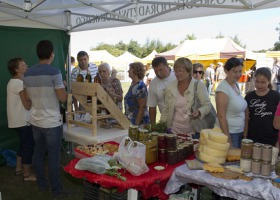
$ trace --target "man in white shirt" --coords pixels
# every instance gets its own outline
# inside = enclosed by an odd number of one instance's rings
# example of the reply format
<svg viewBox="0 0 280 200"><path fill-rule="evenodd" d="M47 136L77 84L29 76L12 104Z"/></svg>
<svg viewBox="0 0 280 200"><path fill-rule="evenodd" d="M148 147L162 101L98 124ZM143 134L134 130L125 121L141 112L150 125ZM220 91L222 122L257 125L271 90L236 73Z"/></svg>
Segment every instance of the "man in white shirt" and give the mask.
<svg viewBox="0 0 280 200"><path fill-rule="evenodd" d="M147 105L149 108L149 115L151 124L155 124L156 122L156 116L157 112L156 107L158 106L161 113L164 106L164 101L165 89L168 83L171 81L175 80L176 78L173 71L170 69L166 60L164 57L157 57L153 59L152 64L156 76L151 82L149 86L148 96Z"/></svg>
<svg viewBox="0 0 280 200"><path fill-rule="evenodd" d="M216 75L216 83L218 84L223 80L226 78L226 73L225 75L223 64L222 62L218 62L217 64Z"/></svg>
<svg viewBox="0 0 280 200"><path fill-rule="evenodd" d="M214 83L215 70L214 69L214 64L210 64L208 68L206 69L205 74L206 87L209 95L211 94L213 85Z"/></svg>

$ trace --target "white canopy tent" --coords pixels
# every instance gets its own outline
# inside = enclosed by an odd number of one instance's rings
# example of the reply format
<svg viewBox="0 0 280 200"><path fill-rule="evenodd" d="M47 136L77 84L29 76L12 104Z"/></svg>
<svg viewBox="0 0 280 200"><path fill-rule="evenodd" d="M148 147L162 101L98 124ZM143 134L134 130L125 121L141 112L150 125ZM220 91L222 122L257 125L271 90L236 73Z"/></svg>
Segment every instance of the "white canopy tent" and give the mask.
<svg viewBox="0 0 280 200"><path fill-rule="evenodd" d="M153 50L150 54L140 60L145 64L149 63L153 62L152 61L158 53L157 52L156 50Z"/></svg>
<svg viewBox="0 0 280 200"><path fill-rule="evenodd" d="M157 22L214 15L261 9L280 7L280 0L216 0L209 1L195 0L180 0L176 1L172 0L0 0L0 25L7 26L58 29L73 32L113 27L126 26L136 24L154 23Z"/></svg>
<svg viewBox="0 0 280 200"><path fill-rule="evenodd" d="M89 56L89 60L90 62L94 62L96 64L100 64L102 62L106 62L110 64L110 63L115 62L116 58L116 57L112 55L108 52L105 50L96 50L94 51L90 51L88 52Z"/></svg>

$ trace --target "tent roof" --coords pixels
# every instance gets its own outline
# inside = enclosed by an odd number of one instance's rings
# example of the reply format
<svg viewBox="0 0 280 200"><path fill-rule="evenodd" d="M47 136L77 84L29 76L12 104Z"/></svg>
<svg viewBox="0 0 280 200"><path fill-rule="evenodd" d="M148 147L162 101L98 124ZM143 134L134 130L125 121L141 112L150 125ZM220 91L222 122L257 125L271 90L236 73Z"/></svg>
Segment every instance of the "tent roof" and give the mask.
<svg viewBox="0 0 280 200"><path fill-rule="evenodd" d="M0 0L0 25L7 26L42 28L59 29L71 32L75 32L79 31L132 25L139 24L151 23L181 19L230 13L260 9L280 7L280 0L261 0L247 1L241 0L207 1L195 0L191 1L157 0L85 0Z"/></svg>
<svg viewBox="0 0 280 200"><path fill-rule="evenodd" d="M153 59L154 59L156 54L159 54L155 51L157 50L153 50L150 54L143 58L142 57L142 62L146 64L147 63L151 63Z"/></svg>
<svg viewBox="0 0 280 200"><path fill-rule="evenodd" d="M231 38L221 38L217 39L212 39L190 40L186 40L180 45L169 51L158 54L157 56L163 56L167 58L167 59L174 60L179 57L187 57L193 60L203 60L218 59L222 59L229 58L235 56L242 58L251 59L255 59L254 53L246 50L235 43L233 41Z"/></svg>
<svg viewBox="0 0 280 200"><path fill-rule="evenodd" d="M266 53L266 57L274 58L279 57L280 59L280 51L267 51Z"/></svg>
<svg viewBox="0 0 280 200"><path fill-rule="evenodd" d="M127 51L115 59L119 60L117 61L126 61L130 62L141 61L141 58L139 58L135 56Z"/></svg>
<svg viewBox="0 0 280 200"><path fill-rule="evenodd" d="M116 57L112 55L108 52L105 50L97 50L95 51L90 51L88 52L89 56L89 60L92 62L111 62L115 60L116 58Z"/></svg>

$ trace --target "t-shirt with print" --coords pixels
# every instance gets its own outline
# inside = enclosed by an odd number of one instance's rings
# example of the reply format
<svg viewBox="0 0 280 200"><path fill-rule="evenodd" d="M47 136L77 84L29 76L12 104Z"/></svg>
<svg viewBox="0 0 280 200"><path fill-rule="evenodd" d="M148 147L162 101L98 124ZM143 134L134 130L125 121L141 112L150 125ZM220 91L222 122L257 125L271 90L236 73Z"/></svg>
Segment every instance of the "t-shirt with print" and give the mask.
<svg viewBox="0 0 280 200"><path fill-rule="evenodd" d="M266 95L262 96L258 96L255 91L251 92L252 93L247 94L245 98L248 104L249 114L248 135L246 136L256 142L273 145L274 146L277 141L278 135L278 130L274 129L273 125L273 121L276 110L279 103L280 98L280 94L276 91L270 90Z"/></svg>
<svg viewBox="0 0 280 200"><path fill-rule="evenodd" d="M137 84L133 85L131 85L127 93L124 98L125 112L126 115L132 124L135 124L137 116L139 109L138 99L145 98L147 98L148 94L147 88L144 82L143 81L139 81ZM147 124L150 122L149 117L147 106L146 106L141 124Z"/></svg>
<svg viewBox="0 0 280 200"><path fill-rule="evenodd" d="M89 69L89 73L91 74L92 78L92 82L94 82L94 78L96 75L98 71L98 69L96 65L92 63L89 63L88 68L88 70L81 70L79 66L75 68L73 68L73 70L71 72L71 81L74 82L76 81L78 75L81 74L83 75L85 81L85 77L87 74Z"/></svg>

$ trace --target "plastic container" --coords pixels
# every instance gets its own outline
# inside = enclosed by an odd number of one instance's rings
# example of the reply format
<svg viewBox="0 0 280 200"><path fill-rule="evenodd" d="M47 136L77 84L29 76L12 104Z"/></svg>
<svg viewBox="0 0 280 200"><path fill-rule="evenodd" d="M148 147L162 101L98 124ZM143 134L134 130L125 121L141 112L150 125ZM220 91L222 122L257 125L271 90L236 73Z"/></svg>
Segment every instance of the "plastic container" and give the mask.
<svg viewBox="0 0 280 200"><path fill-rule="evenodd" d="M1 153L5 159L7 164L7 166L14 167L16 166L16 152L8 149L4 150L1 152Z"/></svg>

